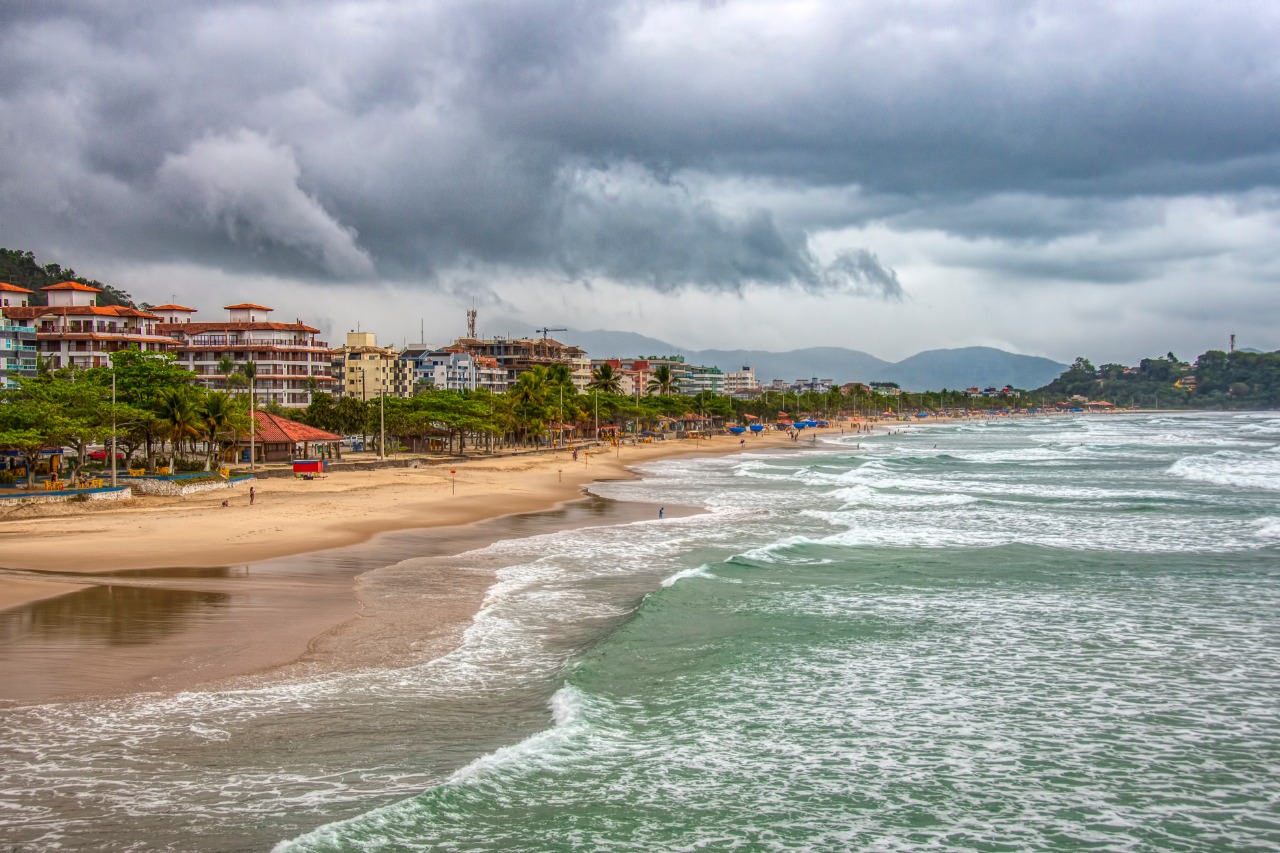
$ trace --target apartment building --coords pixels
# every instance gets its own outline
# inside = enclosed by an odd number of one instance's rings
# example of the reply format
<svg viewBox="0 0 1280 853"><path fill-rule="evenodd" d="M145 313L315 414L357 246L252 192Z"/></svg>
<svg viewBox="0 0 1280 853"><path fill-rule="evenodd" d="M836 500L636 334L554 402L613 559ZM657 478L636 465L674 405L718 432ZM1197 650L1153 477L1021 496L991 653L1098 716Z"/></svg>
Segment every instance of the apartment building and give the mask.
<svg viewBox="0 0 1280 853"><path fill-rule="evenodd" d="M162 352L174 349L174 341L159 330L160 316L133 307L97 305L98 288L69 281L42 288L49 304L43 306L31 306L27 298L31 292L11 285L0 293L0 299L10 303L1 308L5 319L15 326L14 339L30 339L26 329L34 328L36 353L20 348L31 344L18 343L14 352L20 369L25 359L34 373L36 355L45 360L52 369L73 366L87 369L109 366L111 354L122 349L135 348L145 352Z"/></svg>
<svg viewBox="0 0 1280 853"><path fill-rule="evenodd" d="M37 332L31 320L14 320L4 317L0 322L0 388L15 388L17 377L35 377L37 366ZM27 307L32 291L15 285L0 282L0 307Z"/></svg>
<svg viewBox="0 0 1280 853"><path fill-rule="evenodd" d="M376 333L352 331L347 333L345 346L335 352L334 365L339 367L340 388L343 395L367 400L385 396L408 398L413 395L415 382L414 364L401 356L400 351L394 348L377 346Z"/></svg>
<svg viewBox="0 0 1280 853"><path fill-rule="evenodd" d="M752 397L758 396L761 392L761 386L757 378L753 367L744 365L740 371L732 371L724 374L724 393L731 396Z"/></svg>
<svg viewBox="0 0 1280 853"><path fill-rule="evenodd" d="M562 343L551 338L508 338L498 337L487 339L464 337L456 340L453 345L445 349L467 352L475 356L493 359L505 373L507 382L514 382L518 375L531 370L536 364L548 367L555 364L569 365L572 383L581 393L591 381L591 362L582 348Z"/></svg>
<svg viewBox="0 0 1280 853"><path fill-rule="evenodd" d="M428 382L436 389L460 391L484 389L497 393L504 393L510 385L507 372L495 358L476 355L466 351L450 347L435 348L420 344L405 348L401 353L401 357L413 365L415 382Z"/></svg>
<svg viewBox="0 0 1280 853"><path fill-rule="evenodd" d="M197 310L176 305L159 306L156 310L163 322L156 326L157 333L165 335L178 356L179 364L196 374L197 380L207 387L222 389L227 386L228 376L219 363L229 358L237 367L251 361L256 365L256 386L258 399L275 402L287 408L304 408L310 403L313 390L332 392L337 381L330 373L330 349L327 343L316 338L320 330L297 320L291 323L271 320L272 308L252 303L241 303L223 307L228 313L227 321L197 322L191 317Z"/></svg>

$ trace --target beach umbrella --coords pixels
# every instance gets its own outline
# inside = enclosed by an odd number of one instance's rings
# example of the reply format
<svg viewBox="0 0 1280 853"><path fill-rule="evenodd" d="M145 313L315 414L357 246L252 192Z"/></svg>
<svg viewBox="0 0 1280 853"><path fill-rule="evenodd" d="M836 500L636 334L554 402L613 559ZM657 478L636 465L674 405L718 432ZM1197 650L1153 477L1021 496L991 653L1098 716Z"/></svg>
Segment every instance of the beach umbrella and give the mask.
<svg viewBox="0 0 1280 853"><path fill-rule="evenodd" d="M761 424L750 424L749 429L753 432L761 432L766 428Z"/></svg>

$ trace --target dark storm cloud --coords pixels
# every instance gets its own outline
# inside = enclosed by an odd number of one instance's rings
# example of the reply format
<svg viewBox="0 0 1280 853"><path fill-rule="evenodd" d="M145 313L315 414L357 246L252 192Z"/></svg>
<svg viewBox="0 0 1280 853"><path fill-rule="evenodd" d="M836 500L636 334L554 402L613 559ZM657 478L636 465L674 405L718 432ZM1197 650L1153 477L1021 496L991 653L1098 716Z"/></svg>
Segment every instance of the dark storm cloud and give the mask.
<svg viewBox="0 0 1280 853"><path fill-rule="evenodd" d="M1274 185L1280 158L1277 12L1268 4L872 4L521 2L258 4L174 2L140 12L133 3L21 3L0 36L0 101L7 123L0 135L0 225L11 245L92 248L135 260L172 259L342 281L383 277L430 280L443 271L485 264L573 279L604 277L664 290L694 287L734 290L756 283L900 298L903 286L866 245L821 261L809 244L814 229L875 223L1011 242L1041 241L1101 227L1142 228L1153 212L1129 208L1128 196L1231 193ZM742 179L786 188L855 191L848 208L774 210L766 200L723 200L718 184ZM1025 274L1085 280L1142 278L1150 272L1144 260L1093 270L1094 258L1072 273L1070 260L1023 263Z"/></svg>

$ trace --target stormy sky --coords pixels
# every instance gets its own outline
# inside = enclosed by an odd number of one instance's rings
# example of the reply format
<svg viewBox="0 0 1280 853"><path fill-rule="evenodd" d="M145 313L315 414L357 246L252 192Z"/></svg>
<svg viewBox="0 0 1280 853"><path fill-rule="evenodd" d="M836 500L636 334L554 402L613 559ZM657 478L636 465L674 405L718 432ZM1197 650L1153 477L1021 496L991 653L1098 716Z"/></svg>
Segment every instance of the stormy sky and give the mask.
<svg viewBox="0 0 1280 853"><path fill-rule="evenodd" d="M848 346L896 360L923 349L985 344L1066 361L1081 353L1101 362L1222 348L1233 331L1242 346L1280 347L1280 5L1266 2L895 2L604 0L253 3L213 0L139 4L100 0L22 0L5 5L0 43L0 245L31 250L156 303L175 299L219 320L223 303L251 299L321 326L335 340L356 324L390 342L452 340L474 302L483 332L526 333L541 325L633 330L694 348Z"/></svg>

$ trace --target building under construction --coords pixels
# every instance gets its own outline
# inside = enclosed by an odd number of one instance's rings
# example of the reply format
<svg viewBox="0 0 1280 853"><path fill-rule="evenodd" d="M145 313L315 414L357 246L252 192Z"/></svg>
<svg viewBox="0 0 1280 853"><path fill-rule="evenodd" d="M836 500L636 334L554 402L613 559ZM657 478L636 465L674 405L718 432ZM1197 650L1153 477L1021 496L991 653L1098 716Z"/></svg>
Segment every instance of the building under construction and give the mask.
<svg viewBox="0 0 1280 853"><path fill-rule="evenodd" d="M507 372L508 381L513 382L519 374L529 371L536 365L547 367L557 364L564 364L569 366L574 385L582 392L591 380L591 363L585 350L579 347L562 343L552 338L514 338L496 337L487 339L464 337L456 340L450 348L465 351L475 356L495 359L500 367Z"/></svg>

